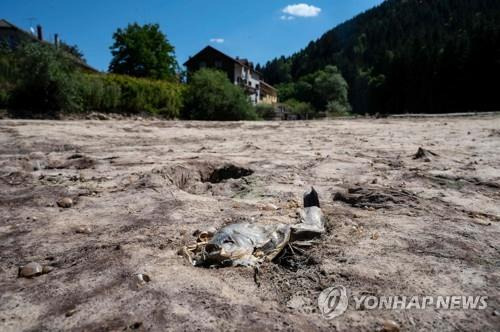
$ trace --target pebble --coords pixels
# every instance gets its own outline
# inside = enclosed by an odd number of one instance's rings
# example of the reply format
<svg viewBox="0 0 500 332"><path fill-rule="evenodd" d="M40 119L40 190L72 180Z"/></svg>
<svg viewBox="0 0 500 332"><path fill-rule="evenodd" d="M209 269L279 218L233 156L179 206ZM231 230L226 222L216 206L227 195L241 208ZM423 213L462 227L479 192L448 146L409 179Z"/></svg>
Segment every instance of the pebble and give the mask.
<svg viewBox="0 0 500 332"><path fill-rule="evenodd" d="M66 318L67 317L70 317L74 315L77 311L77 309L75 308L73 309L71 309L65 313Z"/></svg>
<svg viewBox="0 0 500 332"><path fill-rule="evenodd" d="M28 278L35 277L41 275L43 272L43 266L40 264L35 262L31 262L24 266L19 269L19 277L23 277Z"/></svg>
<svg viewBox="0 0 500 332"><path fill-rule="evenodd" d="M275 205L271 203L269 203L262 206L263 211L264 210L271 211L280 209Z"/></svg>
<svg viewBox="0 0 500 332"><path fill-rule="evenodd" d="M75 233L82 234L91 234L92 232L92 228L91 230L90 226L79 226L75 228Z"/></svg>
<svg viewBox="0 0 500 332"><path fill-rule="evenodd" d="M136 278L138 282L138 283L143 284L147 283L151 281L150 277L146 274L138 273L140 274L136 274Z"/></svg>
<svg viewBox="0 0 500 332"><path fill-rule="evenodd" d="M398 324L394 321L390 320L385 320L383 326L382 331L385 332L399 332L400 330L400 328Z"/></svg>
<svg viewBox="0 0 500 332"><path fill-rule="evenodd" d="M65 197L56 202L58 206L64 208L69 208L73 205L73 201L72 199L68 197Z"/></svg>
<svg viewBox="0 0 500 332"><path fill-rule="evenodd" d="M371 239L373 240L377 240L379 237L379 233L376 232L372 234Z"/></svg>

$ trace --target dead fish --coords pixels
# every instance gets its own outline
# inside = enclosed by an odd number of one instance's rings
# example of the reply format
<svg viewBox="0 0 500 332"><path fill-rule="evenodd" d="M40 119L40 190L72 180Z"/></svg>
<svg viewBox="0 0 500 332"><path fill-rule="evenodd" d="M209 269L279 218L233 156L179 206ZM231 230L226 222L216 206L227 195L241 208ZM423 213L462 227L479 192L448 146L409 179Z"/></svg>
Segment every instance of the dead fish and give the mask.
<svg viewBox="0 0 500 332"><path fill-rule="evenodd" d="M271 261L286 247L289 242L297 240L306 241L321 235L325 231L324 222L324 217L320 208L318 193L313 189L304 195L304 208L300 213L300 218L298 223L294 225L280 224L239 223L225 226L210 237L199 238L197 243L183 248L182 252L194 266L255 266L264 261Z"/></svg>

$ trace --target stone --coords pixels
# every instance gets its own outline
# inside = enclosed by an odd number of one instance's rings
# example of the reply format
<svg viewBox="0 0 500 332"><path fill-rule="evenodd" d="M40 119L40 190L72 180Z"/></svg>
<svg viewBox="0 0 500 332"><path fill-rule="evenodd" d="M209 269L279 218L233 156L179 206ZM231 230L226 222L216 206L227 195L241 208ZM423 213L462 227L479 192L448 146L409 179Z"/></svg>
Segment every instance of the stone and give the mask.
<svg viewBox="0 0 500 332"><path fill-rule="evenodd" d="M382 332L398 332L400 331L400 327L399 326L395 321L391 320L385 320L383 324Z"/></svg>
<svg viewBox="0 0 500 332"><path fill-rule="evenodd" d="M262 209L268 211L274 211L280 209L277 206L271 203L267 203L262 206Z"/></svg>
<svg viewBox="0 0 500 332"><path fill-rule="evenodd" d="M90 226L79 226L75 228L75 233L82 234L91 234L92 232L92 228L91 230Z"/></svg>
<svg viewBox="0 0 500 332"><path fill-rule="evenodd" d="M150 277L146 274L138 273L140 274L136 274L136 278L139 284L143 284L147 283L151 281Z"/></svg>
<svg viewBox="0 0 500 332"><path fill-rule="evenodd" d="M26 265L19 268L19 277L30 278L38 276L42 274L43 272L43 266L40 264L35 262L31 262Z"/></svg>
<svg viewBox="0 0 500 332"><path fill-rule="evenodd" d="M69 197L65 197L57 201L57 205L62 208L69 208L73 206L73 200Z"/></svg>
<svg viewBox="0 0 500 332"><path fill-rule="evenodd" d="M77 309L75 308L68 310L65 314L66 317L70 317L74 315L77 311Z"/></svg>

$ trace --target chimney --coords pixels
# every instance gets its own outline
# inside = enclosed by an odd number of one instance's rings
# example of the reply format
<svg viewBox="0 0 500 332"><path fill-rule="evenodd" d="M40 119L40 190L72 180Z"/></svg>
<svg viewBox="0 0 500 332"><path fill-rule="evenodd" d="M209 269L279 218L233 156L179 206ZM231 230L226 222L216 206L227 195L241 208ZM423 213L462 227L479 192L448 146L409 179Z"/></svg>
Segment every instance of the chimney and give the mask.
<svg viewBox="0 0 500 332"><path fill-rule="evenodd" d="M59 48L59 36L56 32L56 34L54 34L54 44L56 48Z"/></svg>
<svg viewBox="0 0 500 332"><path fill-rule="evenodd" d="M42 27L41 25L37 25L37 38L41 41L43 40L43 36Z"/></svg>

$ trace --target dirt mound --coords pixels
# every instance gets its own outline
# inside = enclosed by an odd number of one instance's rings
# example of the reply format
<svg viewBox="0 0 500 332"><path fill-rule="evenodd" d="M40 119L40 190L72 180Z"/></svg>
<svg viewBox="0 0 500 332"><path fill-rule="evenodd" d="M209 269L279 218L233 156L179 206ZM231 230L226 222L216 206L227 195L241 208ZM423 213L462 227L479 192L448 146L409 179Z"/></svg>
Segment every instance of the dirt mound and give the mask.
<svg viewBox="0 0 500 332"><path fill-rule="evenodd" d="M438 156L437 154L429 150L419 147L416 154L413 157L413 159L422 159L427 162L431 161L431 158L434 157Z"/></svg>

